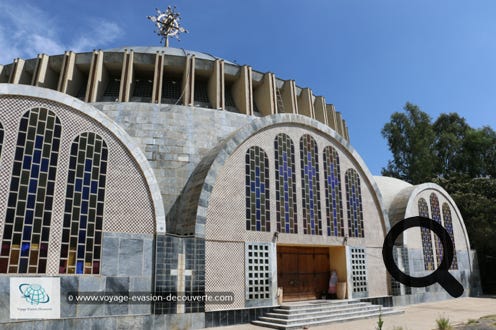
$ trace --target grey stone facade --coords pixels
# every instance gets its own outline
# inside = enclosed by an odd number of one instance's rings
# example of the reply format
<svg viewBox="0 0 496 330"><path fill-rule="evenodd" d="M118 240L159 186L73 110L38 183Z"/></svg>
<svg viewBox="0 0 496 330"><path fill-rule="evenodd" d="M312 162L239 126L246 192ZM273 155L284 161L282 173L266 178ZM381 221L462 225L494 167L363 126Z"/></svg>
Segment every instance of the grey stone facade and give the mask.
<svg viewBox="0 0 496 330"><path fill-rule="evenodd" d="M125 129L144 153L158 181L162 195L166 214L169 212L193 172L202 159L229 134L252 121L256 118L226 111L218 111L193 107L169 105L165 104L158 105L139 103L97 103L93 105Z"/></svg>

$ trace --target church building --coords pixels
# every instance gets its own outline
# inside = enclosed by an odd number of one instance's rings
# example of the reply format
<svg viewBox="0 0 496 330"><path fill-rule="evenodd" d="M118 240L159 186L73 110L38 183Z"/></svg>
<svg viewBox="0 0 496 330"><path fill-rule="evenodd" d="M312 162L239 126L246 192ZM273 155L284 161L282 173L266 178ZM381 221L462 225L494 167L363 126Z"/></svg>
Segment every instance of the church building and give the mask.
<svg viewBox="0 0 496 330"><path fill-rule="evenodd" d="M204 53L168 47L130 47L77 53L71 51L51 56L41 54L31 59L17 59L0 67L0 327L41 324L47 329L80 327L182 329L192 329L253 322L283 304L326 299L331 271L337 272L338 300L377 304L387 307L452 298L439 284L417 289L406 286L389 277L382 258L383 239L394 224L404 218L421 215L443 224L454 243L456 252L449 272L464 286L464 296L478 294L478 270L460 211L445 189L431 182L414 186L397 179L373 176L352 145L347 123L333 105L297 83ZM439 238L428 229L413 228L404 232L393 251L399 268L410 276L423 277L439 267L443 253ZM35 283L37 279L57 279L59 294L50 301L60 300L60 316L46 319L13 318L13 295L20 296L36 307L47 299L37 300L20 285L13 289L13 280L22 278L23 284ZM68 296L76 293L107 294L154 294L164 296L207 296L213 300L149 301L145 303L76 303Z"/></svg>

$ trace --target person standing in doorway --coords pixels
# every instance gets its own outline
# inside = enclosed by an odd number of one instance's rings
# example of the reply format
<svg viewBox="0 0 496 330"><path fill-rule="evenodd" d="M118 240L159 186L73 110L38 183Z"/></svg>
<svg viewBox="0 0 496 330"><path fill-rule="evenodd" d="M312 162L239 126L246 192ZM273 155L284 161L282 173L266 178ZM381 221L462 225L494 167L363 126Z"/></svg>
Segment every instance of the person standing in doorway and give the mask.
<svg viewBox="0 0 496 330"><path fill-rule="evenodd" d="M336 294L336 290L337 286L338 278L337 274L335 270L332 270L331 273L330 280L329 278L328 295L328 299L335 299L337 298Z"/></svg>

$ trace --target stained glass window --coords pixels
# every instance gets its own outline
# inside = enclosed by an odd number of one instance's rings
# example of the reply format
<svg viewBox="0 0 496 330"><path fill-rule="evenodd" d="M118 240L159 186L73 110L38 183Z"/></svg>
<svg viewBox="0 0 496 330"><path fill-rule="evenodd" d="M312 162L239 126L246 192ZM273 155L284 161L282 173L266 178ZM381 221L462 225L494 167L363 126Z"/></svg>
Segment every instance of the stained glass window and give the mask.
<svg viewBox="0 0 496 330"><path fill-rule="evenodd" d="M296 182L294 144L289 136L285 134L278 134L274 141L275 157L275 169L276 191L276 203L277 225L277 231L284 233L297 233L297 221Z"/></svg>
<svg viewBox="0 0 496 330"><path fill-rule="evenodd" d="M73 274L99 274L100 267L101 245L105 188L108 152L105 141L98 135L94 133L82 133L72 142L67 187L61 250L61 254L59 272Z"/></svg>
<svg viewBox="0 0 496 330"><path fill-rule="evenodd" d="M248 149L245 156L246 190L246 229L256 231L270 231L270 206L269 183L269 167L268 158L264 150L257 146L253 146Z"/></svg>
<svg viewBox="0 0 496 330"><path fill-rule="evenodd" d="M301 170L302 186L303 220L304 234L322 235L322 225L320 199L320 188L318 163L318 148L315 140L309 135L303 135L300 140L300 152Z"/></svg>
<svg viewBox="0 0 496 330"><path fill-rule="evenodd" d="M0 259L0 273L46 273L46 268L49 236L55 185L55 179L60 141L61 129L60 121L52 111L40 107L26 112L21 119L17 141L5 221Z"/></svg>
<svg viewBox="0 0 496 330"><path fill-rule="evenodd" d="M449 206L448 203L443 203L442 207L442 211L444 224L445 229L447 230L453 243L453 252L454 254L452 263L450 269L458 269L457 257L456 250L455 239L453 229L452 214Z"/></svg>
<svg viewBox="0 0 496 330"><path fill-rule="evenodd" d="M328 236L344 236L343 212L341 192L342 193L341 185L339 156L335 148L328 146L324 149L324 164L325 186L325 194L327 213L327 232Z"/></svg>
<svg viewBox="0 0 496 330"><path fill-rule="evenodd" d="M363 213L362 204L361 187L359 174L353 169L348 169L345 174L345 178L347 205L348 224L349 232L349 237L364 237L364 232Z"/></svg>
<svg viewBox="0 0 496 330"><path fill-rule="evenodd" d="M432 220L436 221L440 224L442 224L441 219L440 206L438 198L435 193L431 193L430 197L431 215ZM437 235L434 235L435 247L437 265L440 265L442 258L443 254L443 250L442 243L440 239Z"/></svg>
<svg viewBox="0 0 496 330"><path fill-rule="evenodd" d="M425 228L421 227L421 234L423 253L425 270L434 270L434 259L433 255L432 242L431 233L430 229ZM419 198L418 204L419 216L429 218L429 212L427 203L424 198Z"/></svg>

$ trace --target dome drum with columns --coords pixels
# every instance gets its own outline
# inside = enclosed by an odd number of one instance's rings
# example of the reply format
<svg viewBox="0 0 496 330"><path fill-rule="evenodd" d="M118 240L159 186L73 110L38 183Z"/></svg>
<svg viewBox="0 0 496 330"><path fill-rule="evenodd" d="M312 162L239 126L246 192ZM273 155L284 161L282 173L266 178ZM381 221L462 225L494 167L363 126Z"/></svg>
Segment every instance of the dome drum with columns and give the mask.
<svg viewBox="0 0 496 330"><path fill-rule="evenodd" d="M310 88L299 88L294 81L277 79L273 73L264 73L203 53L172 48L132 47L52 56L45 55L0 66L0 232L0 306L9 306L9 279L13 277L39 277L60 278L61 313L66 318L46 320L47 328L78 325L189 329L251 322L282 303L320 299L327 290L331 271L336 271L341 290L339 298L393 306L449 298L441 287L408 288L389 278L382 259L382 243L391 225L406 217L417 215L429 216L444 225L455 242L456 258L450 271L464 286L466 295L477 294L477 269L461 214L445 190L431 183L415 186L392 178L374 177L350 142L347 127L339 112L321 96L314 96ZM395 251L397 265L406 272L420 277L436 268L440 261L439 243L430 231L407 231ZM224 294L234 299L228 303L196 301L182 303L166 301L119 305L78 305L68 303L63 296L76 291L198 296ZM0 324L12 323L7 309L0 313Z"/></svg>

